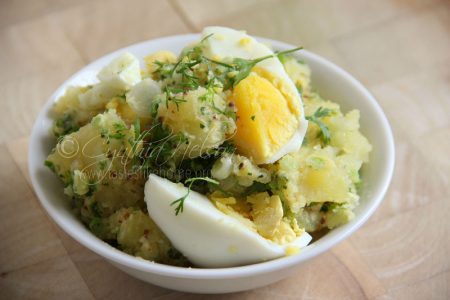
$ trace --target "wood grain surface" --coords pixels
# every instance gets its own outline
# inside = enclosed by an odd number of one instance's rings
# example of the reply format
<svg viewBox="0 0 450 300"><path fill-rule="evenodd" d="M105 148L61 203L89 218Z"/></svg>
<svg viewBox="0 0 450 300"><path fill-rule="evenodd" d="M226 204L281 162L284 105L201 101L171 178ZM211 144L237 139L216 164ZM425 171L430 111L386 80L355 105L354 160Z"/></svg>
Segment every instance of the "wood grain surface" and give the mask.
<svg viewBox="0 0 450 300"><path fill-rule="evenodd" d="M0 299L304 299L450 299L450 68L450 1L441 0L379 0L375 1L345 0L298 1L280 0L173 0L169 1L119 0L76 1L52 0L33 1L19 0L0 0L0 7L0 233ZM210 296L179 293L141 282L118 270L70 238L49 219L37 200L30 185L27 170L28 135L38 112L49 96L67 77L89 62L115 49L137 42L161 36L201 31L202 27L213 24L245 29L250 33L301 45L331 60L352 73L372 91L385 111L393 127L396 144L396 168L392 184L383 203L366 225L345 241L306 265L294 276L267 287L235 294Z"/></svg>

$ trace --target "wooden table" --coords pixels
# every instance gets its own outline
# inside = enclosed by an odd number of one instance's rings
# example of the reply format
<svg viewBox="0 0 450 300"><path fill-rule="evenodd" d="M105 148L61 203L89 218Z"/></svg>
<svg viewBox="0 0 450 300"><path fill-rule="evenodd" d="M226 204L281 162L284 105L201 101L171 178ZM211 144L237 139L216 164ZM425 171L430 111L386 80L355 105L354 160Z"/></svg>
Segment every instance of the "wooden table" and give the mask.
<svg viewBox="0 0 450 300"><path fill-rule="evenodd" d="M434 0L381 0L373 1L343 0L301 1L251 0L213 1L191 0L158 1L136 0L131 1L111 0L88 1L62 0L26 1L1 0L0 5L0 248L0 298L77 299L107 298L112 299L192 299L196 298L241 299L359 299L363 298L450 299L450 193L449 184L450 162L450 2ZM26 169L28 136L36 115L53 90L71 74L89 62L119 47L160 36L200 31L204 25L223 25L246 30L250 33L301 45L335 62L359 78L376 96L391 122L396 140L397 161L393 182L384 202L367 224L349 239L303 267L297 275L267 287L247 292L213 297L184 294L143 283L121 272L73 240L55 226L40 206L30 186Z"/></svg>

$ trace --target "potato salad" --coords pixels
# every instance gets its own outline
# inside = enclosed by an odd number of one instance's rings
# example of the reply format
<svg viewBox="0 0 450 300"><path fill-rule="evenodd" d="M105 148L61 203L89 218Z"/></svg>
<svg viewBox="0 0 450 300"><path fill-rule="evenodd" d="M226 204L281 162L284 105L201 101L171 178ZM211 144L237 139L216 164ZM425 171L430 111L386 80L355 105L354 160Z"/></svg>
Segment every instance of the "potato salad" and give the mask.
<svg viewBox="0 0 450 300"><path fill-rule="evenodd" d="M97 75L98 80L90 85L69 87L53 106L55 146L45 162L46 166L60 178L73 211L93 234L107 243L131 255L159 263L181 266L208 267L231 267L261 262L289 255L298 255L312 240L311 234L324 233L350 221L359 202L358 187L361 183L360 170L363 164L368 162L371 145L359 129L359 110L342 112L338 104L322 97L312 88L310 67L293 55L302 48L277 52L244 32L222 27L206 27L198 41L185 47L180 54L162 50L141 58L129 53L123 53L108 63Z"/></svg>

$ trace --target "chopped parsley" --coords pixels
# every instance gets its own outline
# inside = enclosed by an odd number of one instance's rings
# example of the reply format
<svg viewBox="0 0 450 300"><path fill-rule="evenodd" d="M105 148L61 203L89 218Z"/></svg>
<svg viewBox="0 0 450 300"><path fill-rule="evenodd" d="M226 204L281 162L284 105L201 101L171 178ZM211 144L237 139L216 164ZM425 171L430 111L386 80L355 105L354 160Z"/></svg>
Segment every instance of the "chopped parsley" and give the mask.
<svg viewBox="0 0 450 300"><path fill-rule="evenodd" d="M186 194L183 196L177 199L170 204L171 206L176 205L175 212L176 215L183 212L184 207L184 203L191 191L192 185L197 181L204 181L217 185L219 184L219 182L208 177L193 177L195 178L190 178L185 181L184 184L188 184L188 188Z"/></svg>
<svg viewBox="0 0 450 300"><path fill-rule="evenodd" d="M99 204L96 200L94 203L93 201L89 207L92 214L95 218L99 218L102 217L102 211L100 207L99 208Z"/></svg>
<svg viewBox="0 0 450 300"><path fill-rule="evenodd" d="M224 89L229 89L235 86L242 80L246 78L250 73L253 67L260 62L270 58L279 57L286 54L295 52L302 49L302 47L298 47L296 48L284 51L254 59L234 58L231 63L226 63L210 59L205 57L205 59L215 64L226 68L226 76L224 76Z"/></svg>
<svg viewBox="0 0 450 300"><path fill-rule="evenodd" d="M95 183L91 182L89 182L88 185L88 192L86 193L86 197L88 197L92 196L95 192L96 190L97 192L97 185Z"/></svg>
<svg viewBox="0 0 450 300"><path fill-rule="evenodd" d="M125 137L126 135L126 131L128 130L126 126L122 123L114 123L113 126L115 130L115 132L108 135L110 137L108 138L117 139L121 139Z"/></svg>
<svg viewBox="0 0 450 300"><path fill-rule="evenodd" d="M53 132L56 137L60 137L71 133L76 131L80 128L77 123L76 123L72 114L70 113L64 113L62 117L56 120L54 124Z"/></svg>
<svg viewBox="0 0 450 300"><path fill-rule="evenodd" d="M141 130L140 127L140 119L138 118L134 121L133 125L134 129L135 139L138 139L140 135Z"/></svg>
<svg viewBox="0 0 450 300"><path fill-rule="evenodd" d="M108 163L108 160L104 159L105 160L101 160L99 163L100 170L105 170L106 167Z"/></svg>
<svg viewBox="0 0 450 300"><path fill-rule="evenodd" d="M165 100L166 108L168 108L169 102L171 102L175 103L178 111L179 109L179 104L186 102L188 101L183 98L180 98L175 95L184 91L181 89L165 87L164 90L165 96Z"/></svg>
<svg viewBox="0 0 450 300"><path fill-rule="evenodd" d="M314 114L310 116L306 116L306 120L310 121L318 125L322 135L325 145L329 145L331 137L328 127L322 122L321 118L331 115L332 112L333 111L327 108L319 107L314 113Z"/></svg>
<svg viewBox="0 0 450 300"><path fill-rule="evenodd" d="M315 170L317 170L321 169L325 167L325 161L323 158L319 157L309 157L306 162L307 166Z"/></svg>
<svg viewBox="0 0 450 300"><path fill-rule="evenodd" d="M50 169L52 171L56 173L56 168L53 162L48 160L45 160L44 165Z"/></svg>

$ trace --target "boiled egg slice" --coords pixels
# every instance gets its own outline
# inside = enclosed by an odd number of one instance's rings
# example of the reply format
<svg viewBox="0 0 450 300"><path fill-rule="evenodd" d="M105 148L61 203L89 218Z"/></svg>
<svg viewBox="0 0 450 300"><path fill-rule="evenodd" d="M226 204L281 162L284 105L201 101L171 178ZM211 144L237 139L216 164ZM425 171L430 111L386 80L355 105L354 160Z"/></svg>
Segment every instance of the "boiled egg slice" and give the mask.
<svg viewBox="0 0 450 300"><path fill-rule="evenodd" d="M161 93L161 89L157 82L149 78L147 78L134 85L126 95L126 101L137 115L142 118L146 118L150 117L150 113L152 101L155 97Z"/></svg>
<svg viewBox="0 0 450 300"><path fill-rule="evenodd" d="M187 193L187 188L180 184L176 184L151 173L145 187L145 199L150 216L169 239L173 245L195 265L203 267L230 267L261 262L298 252L299 249L305 247L311 240L311 235L304 233L291 243L284 245L279 245L264 238L236 219L221 212L209 201L207 197L192 190L184 203L184 209L182 213L175 215L174 207L170 204Z"/></svg>
<svg viewBox="0 0 450 300"><path fill-rule="evenodd" d="M131 53L125 52L113 60L99 72L97 76L101 83L106 83L113 87L120 89L127 90L132 86L136 84L141 81L141 74L139 60L133 55Z"/></svg>
<svg viewBox="0 0 450 300"><path fill-rule="evenodd" d="M112 97L117 96L122 94L136 84L141 81L141 77L139 61L132 53L125 52L113 60L107 65L101 69L97 76L100 82L96 84L86 92L79 95L80 107L85 110L93 110L102 108L110 101Z"/></svg>
<svg viewBox="0 0 450 300"><path fill-rule="evenodd" d="M298 151L301 146L308 124L304 115L302 100L297 88L288 75L279 59L274 57L259 62L252 70L249 76L242 80L234 87L229 100L234 103L237 110L237 129L233 141L239 153L252 159L256 164L266 164L275 162L286 154ZM203 51L205 56L213 60L225 62L231 62L234 58L255 59L269 55L274 55L273 51L244 32L224 27L206 27L203 32Z"/></svg>

